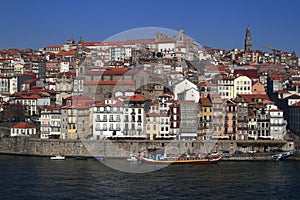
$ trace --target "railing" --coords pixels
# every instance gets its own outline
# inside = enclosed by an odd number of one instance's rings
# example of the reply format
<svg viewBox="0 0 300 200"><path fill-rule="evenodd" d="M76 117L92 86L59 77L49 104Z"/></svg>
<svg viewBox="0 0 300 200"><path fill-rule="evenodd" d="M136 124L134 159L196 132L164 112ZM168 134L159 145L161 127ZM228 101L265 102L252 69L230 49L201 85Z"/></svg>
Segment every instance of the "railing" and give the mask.
<svg viewBox="0 0 300 200"><path fill-rule="evenodd" d="M107 122L107 119L96 119L96 122Z"/></svg>
<svg viewBox="0 0 300 200"><path fill-rule="evenodd" d="M120 119L115 119L111 118L110 120L109 118L109 122L120 122L122 120Z"/></svg>
<svg viewBox="0 0 300 200"><path fill-rule="evenodd" d="M109 128L109 131L120 131L122 129L118 128Z"/></svg>
<svg viewBox="0 0 300 200"><path fill-rule="evenodd" d="M270 126L282 126L286 125L286 123L270 123Z"/></svg>
<svg viewBox="0 0 300 200"><path fill-rule="evenodd" d="M237 122L240 123L248 123L248 119L238 119Z"/></svg>

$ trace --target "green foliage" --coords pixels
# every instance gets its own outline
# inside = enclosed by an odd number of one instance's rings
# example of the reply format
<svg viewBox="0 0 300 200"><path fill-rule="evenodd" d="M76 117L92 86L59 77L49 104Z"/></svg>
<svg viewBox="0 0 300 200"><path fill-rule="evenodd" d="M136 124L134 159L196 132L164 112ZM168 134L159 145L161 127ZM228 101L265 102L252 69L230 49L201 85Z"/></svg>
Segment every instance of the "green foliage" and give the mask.
<svg viewBox="0 0 300 200"><path fill-rule="evenodd" d="M20 122L25 120L25 113L24 106L21 104L9 104L3 111L1 114L1 121L12 122Z"/></svg>

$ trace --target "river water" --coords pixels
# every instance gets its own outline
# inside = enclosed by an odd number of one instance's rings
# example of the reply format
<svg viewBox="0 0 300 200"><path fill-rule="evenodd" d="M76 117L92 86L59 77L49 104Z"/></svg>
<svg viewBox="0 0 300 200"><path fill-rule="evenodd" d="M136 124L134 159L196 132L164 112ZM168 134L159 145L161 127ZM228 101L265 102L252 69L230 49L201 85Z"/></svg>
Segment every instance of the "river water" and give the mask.
<svg viewBox="0 0 300 200"><path fill-rule="evenodd" d="M146 173L128 173L113 169L98 161L92 159L86 160L75 160L72 158L67 158L63 161L53 161L46 157L38 157L16 156L0 155L0 168L1 172L0 187L0 199L150 199L253 199L300 199L300 161L264 162L230 162L222 161L215 165L173 165L150 172ZM138 163L129 163L134 167L134 165L143 165ZM126 162L125 160L120 160L119 163Z"/></svg>

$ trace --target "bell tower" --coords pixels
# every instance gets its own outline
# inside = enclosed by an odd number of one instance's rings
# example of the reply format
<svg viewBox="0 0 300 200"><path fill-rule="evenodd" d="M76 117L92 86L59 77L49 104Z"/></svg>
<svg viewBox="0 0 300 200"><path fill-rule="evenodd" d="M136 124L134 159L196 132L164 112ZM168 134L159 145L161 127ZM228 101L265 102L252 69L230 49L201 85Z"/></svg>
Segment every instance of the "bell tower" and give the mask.
<svg viewBox="0 0 300 200"><path fill-rule="evenodd" d="M250 31L249 25L246 30L245 41L244 45L244 49L245 51L252 50L252 43Z"/></svg>

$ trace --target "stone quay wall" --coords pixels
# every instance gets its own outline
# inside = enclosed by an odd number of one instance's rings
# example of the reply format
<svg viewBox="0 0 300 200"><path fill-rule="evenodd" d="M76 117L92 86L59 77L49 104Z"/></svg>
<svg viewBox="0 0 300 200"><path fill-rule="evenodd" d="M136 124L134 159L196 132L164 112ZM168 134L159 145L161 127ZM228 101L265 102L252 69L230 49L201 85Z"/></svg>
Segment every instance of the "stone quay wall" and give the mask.
<svg viewBox="0 0 300 200"><path fill-rule="evenodd" d="M207 141L185 140L177 141L179 140L172 140L168 141L164 140L157 140L153 141L145 140L73 140L47 139L43 139L24 137L12 137L10 138L0 138L0 153L3 154L29 155L38 156L43 156L64 155L68 157L82 156L91 157L104 157L119 158L127 157L132 154L138 154L145 155L148 149L164 149L165 152L176 155L188 152L192 153L209 152L215 152L227 150L232 153L236 150L240 150L247 152L258 148L262 148L270 150L276 148L280 148L284 150L294 150L293 142L282 142L273 141L265 142L253 141L249 142L243 141L231 141L225 140Z"/></svg>

